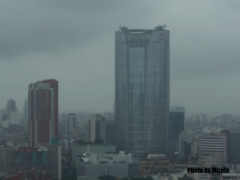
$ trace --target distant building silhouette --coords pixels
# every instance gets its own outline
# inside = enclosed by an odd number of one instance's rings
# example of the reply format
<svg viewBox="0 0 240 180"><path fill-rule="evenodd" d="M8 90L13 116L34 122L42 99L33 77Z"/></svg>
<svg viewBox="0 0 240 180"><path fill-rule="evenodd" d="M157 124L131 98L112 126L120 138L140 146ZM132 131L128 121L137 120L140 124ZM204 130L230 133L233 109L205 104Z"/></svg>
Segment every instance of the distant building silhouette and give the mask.
<svg viewBox="0 0 240 180"><path fill-rule="evenodd" d="M179 143L178 137L183 130L184 132L184 121L185 117L184 112L176 112L172 111L171 113L170 111L169 118L169 150L172 152L176 152L180 149L178 149L179 146L178 141Z"/></svg>
<svg viewBox="0 0 240 180"><path fill-rule="evenodd" d="M16 104L15 100L11 99L9 101L8 99L7 106L7 117L10 121L11 117L11 113L14 112L16 113Z"/></svg>
<svg viewBox="0 0 240 180"><path fill-rule="evenodd" d="M227 135L227 141L228 139L227 145L228 159L228 163L231 164L240 164L240 140L239 142L240 136L240 130L222 130L221 133L223 133Z"/></svg>
<svg viewBox="0 0 240 180"><path fill-rule="evenodd" d="M106 121L107 120L111 120L111 121L115 119L114 114L115 113L104 113L103 115Z"/></svg>
<svg viewBox="0 0 240 180"><path fill-rule="evenodd" d="M24 124L26 124L28 119L28 100L29 99L25 100L24 107Z"/></svg>
<svg viewBox="0 0 240 180"><path fill-rule="evenodd" d="M205 167L211 167L212 165L217 166L222 166L226 164L227 164L227 135L222 133L218 133L214 134L210 134L200 138L199 141L199 162Z"/></svg>
<svg viewBox="0 0 240 180"><path fill-rule="evenodd" d="M207 119L207 118L206 114L192 114L192 121L195 122L200 122L208 120Z"/></svg>
<svg viewBox="0 0 240 180"><path fill-rule="evenodd" d="M103 130L103 126L104 118L102 115L98 114L93 114L92 113L91 118L88 123L89 131L88 129L89 137L89 141L94 142L95 139L103 139L103 134L104 134Z"/></svg>
<svg viewBox="0 0 240 180"><path fill-rule="evenodd" d="M103 139L105 144L116 145L116 126L115 121L104 121L103 124Z"/></svg>

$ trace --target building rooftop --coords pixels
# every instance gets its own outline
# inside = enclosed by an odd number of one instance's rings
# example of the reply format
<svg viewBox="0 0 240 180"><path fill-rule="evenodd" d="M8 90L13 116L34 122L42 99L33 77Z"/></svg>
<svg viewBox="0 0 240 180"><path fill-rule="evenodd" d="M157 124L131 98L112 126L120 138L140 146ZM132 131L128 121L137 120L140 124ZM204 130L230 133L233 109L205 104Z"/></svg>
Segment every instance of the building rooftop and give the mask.
<svg viewBox="0 0 240 180"><path fill-rule="evenodd" d="M126 155L124 151L120 151L119 154L111 154L93 153L84 153L83 156L84 157L78 158L78 162L80 163L91 164L97 164L114 163L128 163L132 162L132 158L130 154Z"/></svg>
<svg viewBox="0 0 240 180"><path fill-rule="evenodd" d="M154 31L151 29L130 29L126 27L121 27L120 25L119 31L124 32L135 33L139 33L149 31ZM155 27L154 30L158 30L156 31L164 29L166 27L165 23L164 25Z"/></svg>
<svg viewBox="0 0 240 180"><path fill-rule="evenodd" d="M37 152L44 151L48 151L48 150L45 146L41 146L37 148L29 147L17 147L16 150L18 152Z"/></svg>

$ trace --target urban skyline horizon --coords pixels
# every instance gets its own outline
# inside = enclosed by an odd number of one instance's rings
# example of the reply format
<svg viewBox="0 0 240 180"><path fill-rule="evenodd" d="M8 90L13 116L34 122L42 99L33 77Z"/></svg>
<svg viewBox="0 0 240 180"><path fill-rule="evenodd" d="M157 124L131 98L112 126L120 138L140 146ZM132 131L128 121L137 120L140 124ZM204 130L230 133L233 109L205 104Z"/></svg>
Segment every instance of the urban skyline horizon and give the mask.
<svg viewBox="0 0 240 180"><path fill-rule="evenodd" d="M186 118L191 118L192 114L206 114L208 118L211 118L219 116L223 114L231 114L235 117L240 117L240 112L235 111L237 112L234 113L233 111L232 113L228 112L220 112L208 111L204 112L200 111L189 110L189 108L181 104L180 105L176 102L172 104L170 104L170 108L175 107L183 107L185 108L185 112ZM114 113L114 104L112 110L92 110L88 109L84 110L78 109L59 109L59 114L64 113L68 114L69 113L75 113L92 114L98 114L109 113ZM16 109L17 107L18 112L21 112L18 114L23 114L23 110L24 106L19 106L17 102L14 98L10 98L7 100L11 100L11 99L15 100L16 104ZM7 102L6 100L5 106L0 106L0 109L5 109L6 107ZM46 78L43 80L47 80ZM39 81L41 81L40 79ZM23 102L22 104L24 104ZM170 97L171 99L171 96Z"/></svg>

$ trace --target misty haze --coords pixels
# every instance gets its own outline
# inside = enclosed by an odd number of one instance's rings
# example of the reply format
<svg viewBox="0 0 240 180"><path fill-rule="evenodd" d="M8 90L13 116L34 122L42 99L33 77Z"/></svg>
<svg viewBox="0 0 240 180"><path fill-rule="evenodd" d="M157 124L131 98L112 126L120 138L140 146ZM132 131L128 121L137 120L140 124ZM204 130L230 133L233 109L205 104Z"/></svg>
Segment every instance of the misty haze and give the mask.
<svg viewBox="0 0 240 180"><path fill-rule="evenodd" d="M93 180L111 180L136 177L157 180L162 178L175 179L225 179L240 176L240 116L240 70L240 38L239 33L240 1L235 0L199 1L171 0L153 1L135 0L130 1L124 0L112 1L108 0L66 1L25 1L10 0L0 2L0 172L0 180L7 180L16 176L19 180L39 178Z"/></svg>

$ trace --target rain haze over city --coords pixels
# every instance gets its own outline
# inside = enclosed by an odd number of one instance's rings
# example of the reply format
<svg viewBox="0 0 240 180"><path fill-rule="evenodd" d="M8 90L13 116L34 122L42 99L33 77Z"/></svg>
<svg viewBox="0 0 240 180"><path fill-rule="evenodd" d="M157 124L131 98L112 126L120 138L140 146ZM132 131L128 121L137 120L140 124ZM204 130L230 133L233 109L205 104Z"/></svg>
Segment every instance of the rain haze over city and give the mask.
<svg viewBox="0 0 240 180"><path fill-rule="evenodd" d="M230 0L110 0L39 0L35 1L23 0L1 0L0 5L0 180L163 180L221 180L240 179L240 59L240 38L239 34L240 0Z"/></svg>
<svg viewBox="0 0 240 180"><path fill-rule="evenodd" d="M238 95L240 87L238 80L240 76L239 67L239 36L237 36L240 24L238 22L240 2L232 0L228 1L221 0L217 1L141 1L104 1L36 1L1 1L0 21L1 25L0 60L1 64L0 68L1 100L0 105L4 107L8 99L12 98L16 100L17 105L21 110L27 95L28 85L41 79L53 78L59 80L59 111L79 111L98 112L113 111L114 105L114 33L121 25L134 29L151 29L158 25L166 24L167 28L171 31L170 42L170 95L171 105L185 106L187 114L198 113L216 114L221 112L239 114L240 99Z"/></svg>

